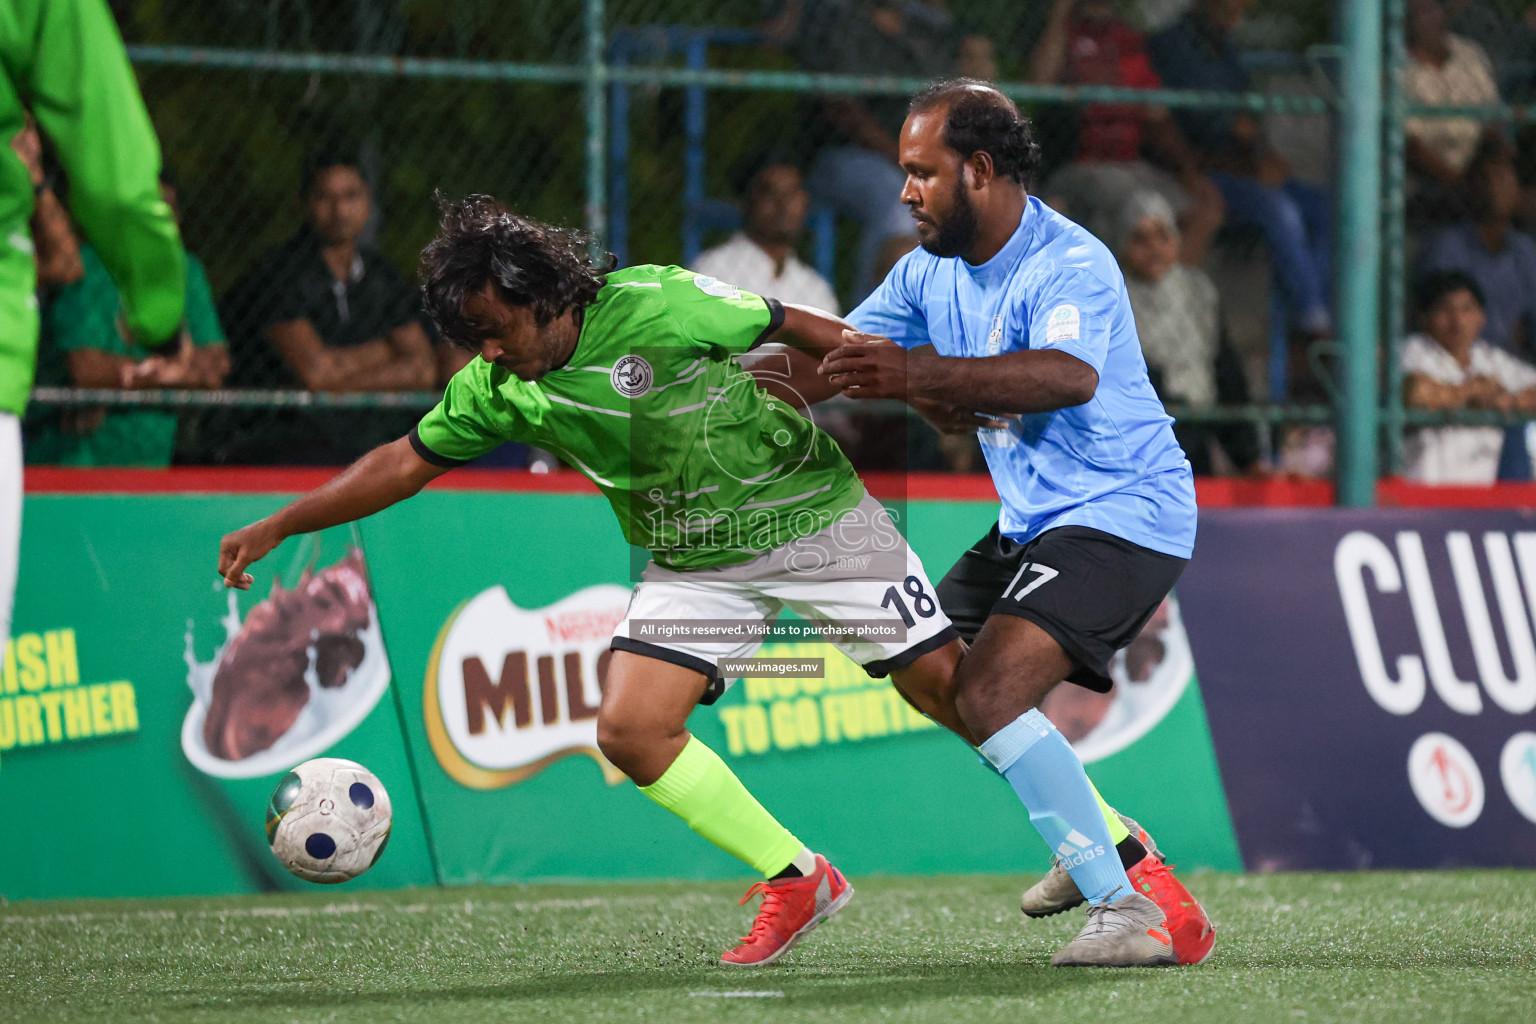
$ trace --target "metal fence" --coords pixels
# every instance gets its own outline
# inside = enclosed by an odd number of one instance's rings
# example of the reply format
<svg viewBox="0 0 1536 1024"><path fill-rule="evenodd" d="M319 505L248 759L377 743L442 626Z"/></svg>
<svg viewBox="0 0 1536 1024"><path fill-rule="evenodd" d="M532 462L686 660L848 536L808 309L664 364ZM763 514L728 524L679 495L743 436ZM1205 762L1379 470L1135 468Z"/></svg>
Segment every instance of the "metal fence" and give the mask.
<svg viewBox="0 0 1536 1024"><path fill-rule="evenodd" d="M1411 108L1402 89L1406 0L1261 1L1235 33L1255 87L1250 92L1200 92L1095 84L1061 73L1042 81L1039 50L1059 3L828 0L337 0L167 0L154 4L119 4L119 17L177 190L187 246L205 264L213 295L225 298L265 252L296 233L307 215L298 193L306 155L326 147L351 153L371 183L373 209L362 238L407 280L436 219L432 193L490 192L533 217L584 227L625 262L689 263L740 225L740 198L754 170L781 161L816 177L823 153L860 135L840 99L850 100L888 133L907 96L934 78L970 71L993 78L1032 115L1045 153L1044 183L1081 148L1085 111L1241 112L1255 117L1297 177L1329 190L1335 205L1334 341L1307 352L1284 301L1262 233L1227 220L1204 263L1218 284L1248 400L1172 407L1183 423L1253 424L1270 458L1292 428L1329 423L1337 428L1341 499L1368 504L1378 471L1402 466L1404 431L1431 421L1518 422L1492 413L1421 414L1404 410L1397 349L1404 334L1411 238L1405 210L1404 127L1410 115L1514 123L1530 117L1526 107ZM221 307L237 370L223 388L199 391L79 389L64 353L45 351L28 432L34 448L126 406L179 410L178 461L305 461L307 432L330 429L367 438L435 401L432 387L324 396L296 388L277 351L225 303ZM859 297L887 254L864 243L864 217L827 198L815 189L800 254L831 281L844 310ZM918 429L892 453L891 433L867 430L855 462L965 466L967 454L929 446ZM1179 0L1082 4L1152 33L1179 13ZM1115 75L1125 76L1130 57L1117 49Z"/></svg>

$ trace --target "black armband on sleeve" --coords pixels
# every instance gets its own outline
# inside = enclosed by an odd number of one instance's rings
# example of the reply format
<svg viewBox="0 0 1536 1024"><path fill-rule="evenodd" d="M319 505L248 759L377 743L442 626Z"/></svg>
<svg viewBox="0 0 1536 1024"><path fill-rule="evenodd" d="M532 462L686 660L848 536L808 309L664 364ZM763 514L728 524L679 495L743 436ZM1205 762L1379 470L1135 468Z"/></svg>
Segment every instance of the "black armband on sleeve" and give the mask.
<svg viewBox="0 0 1536 1024"><path fill-rule="evenodd" d="M770 313L770 319L768 324L746 350L750 351L769 341L774 334L782 327L785 319L785 311L783 305L779 300L771 298L764 299Z"/></svg>
<svg viewBox="0 0 1536 1024"><path fill-rule="evenodd" d="M408 435L409 443L418 456L428 463L441 468L450 469L465 465L471 460L456 459L440 454L429 447L421 438L417 427L413 426Z"/></svg>

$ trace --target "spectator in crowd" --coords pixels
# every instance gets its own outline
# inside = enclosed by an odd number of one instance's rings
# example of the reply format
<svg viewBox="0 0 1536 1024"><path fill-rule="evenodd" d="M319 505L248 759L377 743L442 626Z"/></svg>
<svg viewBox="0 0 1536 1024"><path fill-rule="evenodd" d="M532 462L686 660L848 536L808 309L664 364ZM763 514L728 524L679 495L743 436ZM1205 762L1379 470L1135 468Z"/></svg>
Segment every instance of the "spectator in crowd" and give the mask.
<svg viewBox="0 0 1536 1024"><path fill-rule="evenodd" d="M359 160L346 155L323 151L307 160L300 187L307 220L297 234L262 256L224 298L221 314L233 341L236 379L244 386L355 392L430 390L439 372L422 320L417 292L378 252L359 241L371 214L371 190ZM216 458L282 463L332 464L349 462L379 444L403 435L415 418L406 414L328 411L289 417L238 453L226 451Z"/></svg>
<svg viewBox="0 0 1536 1024"><path fill-rule="evenodd" d="M1536 81L1536 4L1498 5L1480 0L1444 0L1444 16L1450 31L1480 46L1490 59L1499 91L1512 102L1525 102L1532 98Z"/></svg>
<svg viewBox="0 0 1536 1024"><path fill-rule="evenodd" d="M1110 231L1110 244L1120 263L1150 378L1164 404L1186 405L1196 409L1245 404L1249 398L1239 358L1225 339L1217 290L1212 280L1199 270L1180 263L1179 233L1173 208L1159 192L1147 190L1131 194L1121 205ZM1237 470L1257 476L1264 473L1256 432L1250 424L1218 426L1178 423L1174 430L1197 475L1212 475L1216 466L1214 451L1217 446Z"/></svg>
<svg viewBox="0 0 1536 1024"><path fill-rule="evenodd" d="M1409 0L1407 7L1407 52L1409 59L1402 78L1405 97L1412 103L1437 106L1472 106L1498 103L1499 96L1489 58L1478 44L1450 32L1446 26L1446 12L1438 0ZM1468 198L1464 175L1484 134L1484 123L1472 118L1410 118L1406 124L1406 157L1414 193L1412 200L1416 219L1427 221L1455 219L1466 214Z"/></svg>
<svg viewBox="0 0 1536 1024"><path fill-rule="evenodd" d="M814 269L797 258L796 250L804 231L809 202L798 168L790 164L772 163L755 172L745 189L744 227L725 242L698 255L693 270L762 296L840 313L839 303L829 283Z"/></svg>
<svg viewBox="0 0 1536 1024"><path fill-rule="evenodd" d="M839 302L830 284L814 269L799 259L795 251L804 231L810 201L797 166L776 161L759 168L748 181L744 193L745 203L743 228L720 245L700 253L694 262L694 270L764 297L840 313ZM815 421L834 436L846 452L855 452L862 435L859 423L867 418L854 400L837 395L817 406ZM789 346L771 342L757 348L754 360L783 360L786 369L801 357ZM814 374L814 366L805 366L803 371Z"/></svg>
<svg viewBox="0 0 1536 1024"><path fill-rule="evenodd" d="M1104 239L1121 204L1135 191L1151 187L1167 198L1179 215L1180 259L1191 266L1202 263L1222 218L1222 198L1212 182L1201 173L1197 160L1166 108L1123 104L1093 104L1083 107L1078 122L1076 153L1071 164L1054 173L1040 190L1041 199ZM1162 87L1147 54L1143 36L1118 17L1110 0L1053 0L1044 29L1031 54L1029 76L1034 83L1153 89Z"/></svg>
<svg viewBox="0 0 1536 1024"><path fill-rule="evenodd" d="M898 200L906 178L897 163L897 138L907 112L906 96L827 95L819 98L817 123L813 126L820 149L806 178L811 199L859 222L860 236L853 301L860 301L898 260L918 242L909 210ZM813 71L863 75L899 75L936 79L957 71L978 78L996 77L991 42L984 37L963 35L942 5L912 0L802 0L795 46L800 64Z"/></svg>
<svg viewBox="0 0 1536 1024"><path fill-rule="evenodd" d="M75 387L101 389L172 388L213 388L221 386L229 368L228 354L204 267L194 255L186 253L186 300L181 342L176 356L151 358L128 332L120 293L93 247L87 245L78 250L83 269L80 279L60 290L46 311L47 337L52 348L63 357L67 379ZM178 417L172 412L98 408L78 409L49 422L31 436L26 454L30 462L82 466L169 466L175 447ZM176 188L162 170L160 194L179 223L180 211Z"/></svg>
<svg viewBox="0 0 1536 1024"><path fill-rule="evenodd" d="M1331 272L1330 202L1326 190L1292 179L1287 163L1267 145L1259 120L1247 112L1187 108L1175 111L1175 119L1223 198L1228 222L1255 226L1263 232L1297 328L1315 339L1332 333L1327 291ZM1236 92L1250 91L1251 83L1232 35L1255 0L1197 0L1184 16L1148 41L1154 69L1168 88Z"/></svg>
<svg viewBox="0 0 1536 1024"><path fill-rule="evenodd" d="M56 194L44 168L41 137L31 116L27 115L25 126L11 139L10 146L25 166L35 195L34 210L30 221L38 287L45 290L79 281L84 272L79 244L67 213Z"/></svg>
<svg viewBox="0 0 1536 1024"><path fill-rule="evenodd" d="M1486 138L1466 171L1473 219L1446 227L1433 239L1423 258L1423 270L1462 270L1477 282L1482 292L1486 323L1481 336L1494 346L1529 357L1536 341L1536 241L1514 228L1513 220L1522 198L1510 152L1502 139L1494 136Z"/></svg>
<svg viewBox="0 0 1536 1024"><path fill-rule="evenodd" d="M1415 290L1420 332L1405 339L1401 351L1405 405L1424 410L1486 409L1504 412L1536 412L1536 367L1485 341L1480 333L1486 322L1484 292L1476 279L1463 271L1453 270L1427 274ZM1506 431L1499 426L1445 426L1416 429L1407 437L1405 476L1432 484L1487 484L1496 480Z"/></svg>

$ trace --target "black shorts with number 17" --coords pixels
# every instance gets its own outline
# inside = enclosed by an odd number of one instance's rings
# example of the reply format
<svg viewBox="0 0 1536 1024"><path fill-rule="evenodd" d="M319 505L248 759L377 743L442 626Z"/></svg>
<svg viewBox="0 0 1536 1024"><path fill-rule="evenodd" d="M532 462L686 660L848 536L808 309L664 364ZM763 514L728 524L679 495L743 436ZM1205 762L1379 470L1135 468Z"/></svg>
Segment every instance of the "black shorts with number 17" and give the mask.
<svg viewBox="0 0 1536 1024"><path fill-rule="evenodd" d="M1078 666L1067 680L1100 693L1109 691L1108 664L1114 653L1134 640L1178 579L1189 560L1148 549L1107 533L1087 527L1068 526L1051 529L1023 545L1005 537L994 524L990 532L962 556L936 587L940 604L962 636L973 642L989 615L1014 615L1035 622L1060 644Z"/></svg>

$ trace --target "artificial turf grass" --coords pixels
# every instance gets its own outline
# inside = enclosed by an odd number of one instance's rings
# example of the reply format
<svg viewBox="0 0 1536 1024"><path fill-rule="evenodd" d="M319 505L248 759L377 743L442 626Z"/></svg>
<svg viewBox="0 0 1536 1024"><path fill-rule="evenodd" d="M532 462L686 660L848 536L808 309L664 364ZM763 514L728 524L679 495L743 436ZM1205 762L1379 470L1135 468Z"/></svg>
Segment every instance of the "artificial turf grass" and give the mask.
<svg viewBox="0 0 1536 1024"><path fill-rule="evenodd" d="M1177 1024L1259 1021L1526 1021L1536 1005L1536 872L1476 872L1407 874L1195 876L1190 880L1219 926L1217 954L1201 968L1123 971L1051 969L1048 957L1081 926L1080 911L1032 923L1016 911L1022 878L854 878L859 892L847 910L803 942L782 964L759 970L727 969L713 961L750 922L750 909L733 905L745 884L685 883L479 887L376 893L327 888L301 894L194 900L19 903L0 908L0 1021L534 1021L538 1020L789 1021L1168 1021Z"/></svg>

